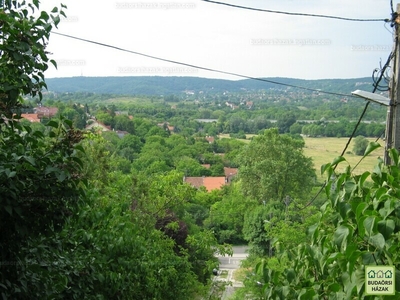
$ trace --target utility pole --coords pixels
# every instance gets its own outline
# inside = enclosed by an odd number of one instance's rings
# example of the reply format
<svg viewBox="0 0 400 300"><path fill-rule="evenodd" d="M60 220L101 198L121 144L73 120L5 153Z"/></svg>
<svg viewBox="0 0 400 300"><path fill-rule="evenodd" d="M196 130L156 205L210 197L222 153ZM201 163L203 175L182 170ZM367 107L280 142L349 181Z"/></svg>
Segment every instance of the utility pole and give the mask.
<svg viewBox="0 0 400 300"><path fill-rule="evenodd" d="M396 19L394 19L394 55L392 67L392 76L390 86L390 96L391 102L389 107L387 124L386 141L387 145L386 150L394 148L400 151L400 86L399 88L400 80L400 37L400 26L399 28L400 20L400 4L397 4L396 13L397 11ZM388 165L390 164L390 159L387 152L385 154L385 164Z"/></svg>

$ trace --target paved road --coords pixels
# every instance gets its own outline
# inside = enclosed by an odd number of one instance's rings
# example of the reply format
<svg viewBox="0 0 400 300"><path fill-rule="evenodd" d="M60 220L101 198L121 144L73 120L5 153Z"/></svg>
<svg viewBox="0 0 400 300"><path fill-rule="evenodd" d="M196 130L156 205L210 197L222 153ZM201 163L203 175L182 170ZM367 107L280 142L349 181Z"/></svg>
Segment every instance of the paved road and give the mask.
<svg viewBox="0 0 400 300"><path fill-rule="evenodd" d="M226 279L224 278L216 278L216 280L231 282L231 285L227 285L225 290L222 296L222 300L228 299L228 297L234 293L234 289L244 285L240 282L233 280L233 273L235 270L240 268L240 262L246 258L248 254L248 246L233 246L233 256L218 256L220 264L219 269L221 271L225 270L228 271L228 275Z"/></svg>

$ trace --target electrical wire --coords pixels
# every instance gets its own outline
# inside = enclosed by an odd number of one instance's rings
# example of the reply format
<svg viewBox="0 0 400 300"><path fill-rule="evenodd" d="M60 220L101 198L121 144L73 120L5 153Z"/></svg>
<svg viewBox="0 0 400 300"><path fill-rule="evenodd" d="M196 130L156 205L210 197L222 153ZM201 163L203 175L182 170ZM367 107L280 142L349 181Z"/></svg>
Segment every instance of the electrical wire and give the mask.
<svg viewBox="0 0 400 300"><path fill-rule="evenodd" d="M395 54L395 50L391 52L386 62L381 71L378 79L376 80L372 93L375 93L378 88L379 83L384 77L384 76L386 69L390 67L390 63ZM353 131L340 156L343 156L351 142L351 141L355 134L366 112L368 107L369 107L370 101L367 101L367 102L359 119L355 126ZM326 180L315 196L302 208L299 210L302 210L306 208L312 204L317 198L324 188L326 187L327 182ZM360 159L360 160L352 170L353 171L359 164L363 158ZM334 165L333 171L335 171L338 165Z"/></svg>
<svg viewBox="0 0 400 300"><path fill-rule="evenodd" d="M347 21L368 22L389 22L389 19L370 19L352 18L342 17L329 15L313 14L303 13L291 12L272 10L256 8L249 7L243 6L227 3L217 1L207 0L201 0L201 1L210 3L215 4L222 5L235 8L250 10L255 11L271 13L289 15L294 16L311 17L326 18Z"/></svg>
<svg viewBox="0 0 400 300"><path fill-rule="evenodd" d="M385 78L385 73L386 69L390 67L390 63L394 56L394 53L396 52L392 52L389 56L387 60L380 73L380 75L376 83L375 85L374 83L374 88L372 92L373 93L375 93L379 88L379 82L383 79ZM346 146L342 152L341 156L343 156L356 132L366 111L370 103L368 100L363 111L352 133Z"/></svg>
<svg viewBox="0 0 400 300"><path fill-rule="evenodd" d="M244 75L232 72L224 71L195 65L159 57L143 53L122 48L115 46L78 37L57 32L51 32L54 34L65 37L89 43L125 52L149 58L166 62L185 66L218 73L235 76L247 79L255 80L273 84L295 88L315 92L339 96L352 97L356 97L352 95L330 92L289 84L284 83L271 80ZM343 156L355 133L369 105L368 101L363 112L358 121L349 140L344 149L341 156ZM326 181L319 191L309 203L305 205L304 209L313 203L326 185ZM373 92L375 92L379 83L383 77L384 71L380 73L380 77L375 83ZM384 67L385 70L388 66L392 57L393 53L391 53Z"/></svg>
<svg viewBox="0 0 400 300"><path fill-rule="evenodd" d="M276 81L263 78L254 77L237 73L215 69L177 61L169 59L159 57L135 51L122 48L108 44L103 43L91 40L70 35L57 32L51 32L54 34L65 37L89 43L113 49L137 55L161 61L193 68L223 74L230 75L242 78L254 80L268 83L300 89L315 92L332 95L344 97L352 97L356 98L354 95L331 92L314 89Z"/></svg>
<svg viewBox="0 0 400 300"><path fill-rule="evenodd" d="M384 26L387 31L393 35L394 34L394 30L390 30L387 26L387 23L384 23Z"/></svg>

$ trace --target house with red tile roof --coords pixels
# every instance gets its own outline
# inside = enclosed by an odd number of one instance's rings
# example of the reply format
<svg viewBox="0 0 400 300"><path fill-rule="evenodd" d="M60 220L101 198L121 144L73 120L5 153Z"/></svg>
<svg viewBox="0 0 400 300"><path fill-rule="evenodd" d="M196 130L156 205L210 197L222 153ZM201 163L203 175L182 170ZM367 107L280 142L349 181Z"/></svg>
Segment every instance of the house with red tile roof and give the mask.
<svg viewBox="0 0 400 300"><path fill-rule="evenodd" d="M21 117L33 123L37 122L40 123L40 117L39 119L38 114L21 114Z"/></svg>
<svg viewBox="0 0 400 300"><path fill-rule="evenodd" d="M54 117L57 113L58 112L58 108L56 107L49 107L42 106L34 108L35 113L37 114L39 118L49 118Z"/></svg>
<svg viewBox="0 0 400 300"><path fill-rule="evenodd" d="M212 136L206 136L205 138L211 145L215 140L216 139Z"/></svg>
<svg viewBox="0 0 400 300"><path fill-rule="evenodd" d="M204 177L203 184L206 187L207 191L211 191L215 189L221 189L226 183L226 178L224 177Z"/></svg>
<svg viewBox="0 0 400 300"><path fill-rule="evenodd" d="M234 176L237 174L238 170L239 169L235 168L224 167L224 171L225 177L227 181L227 182L231 182Z"/></svg>
<svg viewBox="0 0 400 300"><path fill-rule="evenodd" d="M221 189L222 186L226 184L226 178L224 177L184 177L184 182L188 183L194 187L197 188L201 188L199 187L204 186L209 192L215 189Z"/></svg>

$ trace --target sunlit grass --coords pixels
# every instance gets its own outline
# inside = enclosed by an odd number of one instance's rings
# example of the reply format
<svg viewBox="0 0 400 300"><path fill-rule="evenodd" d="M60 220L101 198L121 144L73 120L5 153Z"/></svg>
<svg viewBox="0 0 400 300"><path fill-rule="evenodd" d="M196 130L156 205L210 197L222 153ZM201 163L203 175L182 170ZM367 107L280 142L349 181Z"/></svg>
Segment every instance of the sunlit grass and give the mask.
<svg viewBox="0 0 400 300"><path fill-rule="evenodd" d="M349 140L348 138L313 138L305 137L305 143L304 154L313 159L314 165L318 176L320 176L320 170L322 165L332 162L336 157L340 156ZM378 162L378 157L383 158L384 152L384 142L381 140L377 142L382 146L366 157L360 162L362 156L355 155L353 152L354 142L353 139L343 155L347 162L348 163L343 162L338 166L337 171L342 171L349 165L354 168L358 162L359 164L354 170L354 174L360 174L366 171L372 171L374 167ZM369 138L369 142L375 141L377 139Z"/></svg>
<svg viewBox="0 0 400 300"><path fill-rule="evenodd" d="M239 268L233 272L232 278L236 281L244 282L243 281L245 280L249 273L251 273L252 269L250 268Z"/></svg>
<svg viewBox="0 0 400 300"><path fill-rule="evenodd" d="M332 162L336 157L340 156L349 140L349 138L341 137L343 138L328 138L324 137L318 138L304 137L305 143L304 153L307 157L311 157L313 160L315 170L318 177L320 180L322 178L320 170L322 165ZM353 174L360 174L366 171L372 171L374 167L378 162L378 157L383 158L385 142L381 140L377 140L381 147L376 150L362 160L358 166L354 170ZM354 140L353 138L343 155L347 162L342 162L336 170L339 172L343 171L349 165L354 168L361 159L363 157L353 154ZM247 139L241 141L249 142L254 135L246 135ZM224 134L219 136L222 138L229 138L229 134ZM369 142L375 141L375 138L368 138Z"/></svg>

